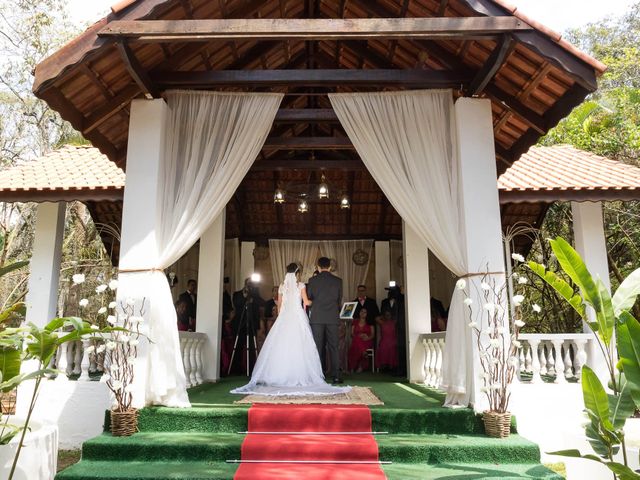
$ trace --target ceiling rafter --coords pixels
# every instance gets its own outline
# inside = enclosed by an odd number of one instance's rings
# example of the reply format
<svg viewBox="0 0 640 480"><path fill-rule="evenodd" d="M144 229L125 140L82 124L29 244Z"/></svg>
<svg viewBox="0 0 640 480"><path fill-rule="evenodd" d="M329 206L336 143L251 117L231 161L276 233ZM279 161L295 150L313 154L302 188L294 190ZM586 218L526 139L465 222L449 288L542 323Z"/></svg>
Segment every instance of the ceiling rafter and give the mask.
<svg viewBox="0 0 640 480"><path fill-rule="evenodd" d="M145 96L150 99L153 98L159 98L160 95L158 90L146 70L138 60L131 48L125 40L120 40L115 44L120 53L123 62L128 72Z"/></svg>
<svg viewBox="0 0 640 480"><path fill-rule="evenodd" d="M515 47L515 43L513 37L508 34L504 34L497 43L497 44L472 81L466 91L467 96L476 96L483 92L488 83L493 79Z"/></svg>

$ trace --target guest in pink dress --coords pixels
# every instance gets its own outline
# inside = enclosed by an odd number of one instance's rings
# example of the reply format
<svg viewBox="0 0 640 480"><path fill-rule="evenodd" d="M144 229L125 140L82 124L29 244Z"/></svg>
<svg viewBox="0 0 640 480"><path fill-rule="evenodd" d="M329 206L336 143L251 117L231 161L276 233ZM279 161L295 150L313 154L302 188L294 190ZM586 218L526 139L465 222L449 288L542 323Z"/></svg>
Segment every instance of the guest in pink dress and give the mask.
<svg viewBox="0 0 640 480"><path fill-rule="evenodd" d="M361 308L359 312L359 318L355 319L352 324L352 339L349 354L349 370L354 371L361 372L369 367L369 360L366 354L366 350L373 348L373 341L374 333L373 326L367 324L367 309Z"/></svg>
<svg viewBox="0 0 640 480"><path fill-rule="evenodd" d="M381 337L376 354L376 367L383 369L392 369L398 366L397 338L395 321L392 316L391 311L385 310L382 317L377 320L381 330Z"/></svg>

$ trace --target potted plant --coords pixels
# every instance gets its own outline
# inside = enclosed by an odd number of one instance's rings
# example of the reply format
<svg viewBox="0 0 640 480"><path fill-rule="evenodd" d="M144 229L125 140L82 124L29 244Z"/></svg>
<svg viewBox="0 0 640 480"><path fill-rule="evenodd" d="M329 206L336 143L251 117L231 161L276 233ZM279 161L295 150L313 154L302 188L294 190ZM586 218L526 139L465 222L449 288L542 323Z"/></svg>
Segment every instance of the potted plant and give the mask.
<svg viewBox="0 0 640 480"><path fill-rule="evenodd" d="M143 322L144 306L144 299L140 308L136 313L135 302L132 298L120 304L120 312L107 318L107 322L113 325L117 324L121 328L110 332L109 337L105 339L105 343L94 351L98 354L104 352L104 358L105 372L101 379L107 386L112 393L114 401L110 414L110 425L111 433L115 436L130 436L137 431L137 422L138 414L137 409L132 406L133 400L133 385L140 333L140 327Z"/></svg>
<svg viewBox="0 0 640 480"><path fill-rule="evenodd" d="M510 387L516 373L518 364L517 355L521 345L518 339L519 330L526 324L520 319L520 306L525 296L521 294L514 295L511 299L515 307L515 315L511 319L511 329L507 329L508 321L508 284L511 276L517 277L515 270L505 281L501 278L497 279L488 272L482 274L476 297L482 303L476 307L472 298L468 294L464 301L468 309L470 321L469 326L473 331L479 354L481 391L488 399L488 409L483 414L486 435L497 438L504 438L510 436L511 426L511 414L508 409L510 398ZM466 290L467 286L465 279L460 279L457 285L459 289ZM519 254L513 254L512 258L517 264L525 259Z"/></svg>
<svg viewBox="0 0 640 480"><path fill-rule="evenodd" d="M595 454L583 454L576 449L553 452L549 454L588 459L604 464L613 474L614 478L625 480L640 480L640 474L629 467L628 454L625 436L625 424L640 405L640 322L630 313L640 292L640 269L635 270L622 282L612 297L601 279L592 276L578 253L563 239L559 237L549 242L563 272L570 281L535 262L529 262L530 269L554 289L579 315L594 333L605 359L608 375L607 388L588 366L583 367L581 378L584 403L588 421L585 426L585 434ZM588 307L592 309L593 315L588 315ZM619 452L623 463L617 461Z"/></svg>

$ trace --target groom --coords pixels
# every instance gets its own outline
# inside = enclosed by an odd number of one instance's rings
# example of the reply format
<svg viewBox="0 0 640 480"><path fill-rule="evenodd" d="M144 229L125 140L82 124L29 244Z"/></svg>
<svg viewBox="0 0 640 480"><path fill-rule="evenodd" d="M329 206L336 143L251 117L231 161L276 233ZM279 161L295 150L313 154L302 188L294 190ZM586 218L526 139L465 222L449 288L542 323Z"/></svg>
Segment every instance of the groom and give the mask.
<svg viewBox="0 0 640 480"><path fill-rule="evenodd" d="M318 352L321 358L324 345L326 340L328 354L330 358L332 373L332 383L342 383L339 373L339 354L338 349L340 320L339 315L342 299L342 280L330 273L330 259L322 256L318 261L319 274L314 277L310 278L307 288L307 296L312 301L310 317L310 324Z"/></svg>

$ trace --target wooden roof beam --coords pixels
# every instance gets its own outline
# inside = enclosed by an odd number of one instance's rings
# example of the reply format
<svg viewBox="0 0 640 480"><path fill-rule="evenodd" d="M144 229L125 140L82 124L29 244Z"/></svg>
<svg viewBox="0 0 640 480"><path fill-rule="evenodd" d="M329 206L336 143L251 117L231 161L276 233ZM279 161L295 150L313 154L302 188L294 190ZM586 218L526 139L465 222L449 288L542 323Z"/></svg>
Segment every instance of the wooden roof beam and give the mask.
<svg viewBox="0 0 640 480"><path fill-rule="evenodd" d="M301 170L319 170L352 171L361 171L366 169L363 163L359 160L316 159L312 160L308 158L292 158L288 159L278 159L258 160L251 166L251 171L278 171Z"/></svg>
<svg viewBox="0 0 640 480"><path fill-rule="evenodd" d="M130 47L126 41L121 39L117 43L116 45L127 70L140 89L148 99L159 98L159 93L154 84L149 77L149 74L138 60Z"/></svg>
<svg viewBox="0 0 640 480"><path fill-rule="evenodd" d="M350 150L354 149L352 142L347 137L268 137L262 149L275 150Z"/></svg>
<svg viewBox="0 0 640 480"><path fill-rule="evenodd" d="M295 39L310 40L388 38L471 38L490 37L507 32L532 30L532 27L516 17L506 16L502 17L443 17L421 18L312 19L239 19L173 20L132 20L112 21L98 32L99 37L125 38L148 42L181 42L211 40L245 40L249 39L270 40Z"/></svg>
<svg viewBox="0 0 640 480"><path fill-rule="evenodd" d="M370 69L362 70L340 69L296 69L292 70L231 70L180 72L156 72L151 74L151 80L153 84L163 88L185 87L192 88L209 88L215 86L242 86L242 84L253 87L258 86L291 86L304 85L308 86L349 85L396 86L420 88L457 88L462 84L467 84L469 80L468 71L461 72L457 71L398 70L376 70Z"/></svg>
<svg viewBox="0 0 640 480"><path fill-rule="evenodd" d="M315 122L337 122L339 121L337 116L333 109L324 109L320 108L316 109L308 109L304 108L300 109L292 108L282 108L278 110L275 119L275 123L301 123L306 122L310 123Z"/></svg>
<svg viewBox="0 0 640 480"><path fill-rule="evenodd" d="M476 75L469 86L466 93L469 96L476 96L480 94L494 77L500 69L516 45L511 35L505 33L501 38L497 45Z"/></svg>

